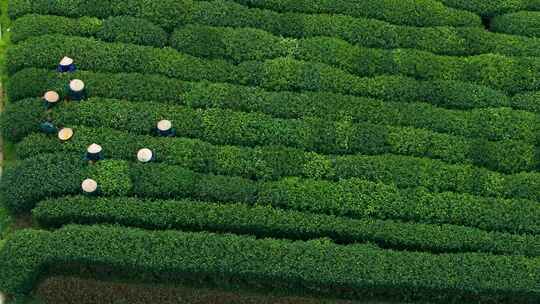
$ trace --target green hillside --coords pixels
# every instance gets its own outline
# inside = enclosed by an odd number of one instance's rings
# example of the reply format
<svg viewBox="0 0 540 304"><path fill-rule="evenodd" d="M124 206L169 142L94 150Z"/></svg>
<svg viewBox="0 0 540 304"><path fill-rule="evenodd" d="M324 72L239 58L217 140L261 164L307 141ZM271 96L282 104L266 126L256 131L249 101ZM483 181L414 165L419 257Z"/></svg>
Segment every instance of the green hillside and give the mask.
<svg viewBox="0 0 540 304"><path fill-rule="evenodd" d="M4 109L0 119L5 160L0 188L0 290L10 303L436 303L540 303L540 1L359 0L11 0L2 6L2 45Z"/></svg>

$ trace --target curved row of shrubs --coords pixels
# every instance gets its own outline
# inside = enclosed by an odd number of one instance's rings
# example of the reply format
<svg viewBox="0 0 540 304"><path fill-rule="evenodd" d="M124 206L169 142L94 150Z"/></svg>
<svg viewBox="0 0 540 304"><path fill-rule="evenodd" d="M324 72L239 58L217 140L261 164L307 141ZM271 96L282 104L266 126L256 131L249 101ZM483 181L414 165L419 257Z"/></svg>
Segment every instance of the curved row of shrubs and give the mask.
<svg viewBox="0 0 540 304"><path fill-rule="evenodd" d="M532 37L540 37L540 12L536 11L535 12L529 11L521 11L519 12L513 13L497 16L492 19L490 27L493 31L511 34L516 35L520 35Z"/></svg>
<svg viewBox="0 0 540 304"><path fill-rule="evenodd" d="M454 80L476 83L505 91L511 94L538 89L540 85L535 76L540 68L540 61L535 58L509 57L493 54L487 54L470 57L442 57L426 52L409 49L388 50L364 48L352 45L338 38L318 37L297 40L279 37L258 29L242 28L238 29L190 25L174 31L171 38L171 46L180 51L195 56L217 59L224 58L238 63L254 60L258 61L288 56L303 61L324 63L341 69L349 73L361 76L370 76L399 74L425 80L433 79ZM51 34L78 35L77 31L70 29L82 23L91 25L81 27L80 36L93 36L105 41L131 43L161 47L167 44L167 35L161 28L143 23L139 24L138 19L131 17L115 17L104 20L103 25L94 25L102 22L98 19L90 18L72 19L55 16L38 16L32 15L16 19L13 28L13 41L26 39L33 36ZM91 30L85 28L93 26Z"/></svg>
<svg viewBox="0 0 540 304"><path fill-rule="evenodd" d="M332 181L305 179L293 177L272 181L255 181L238 177L197 173L183 167L160 163L154 164L131 163L120 160L105 160L89 166L83 162L82 154L44 154L20 162L12 168L7 168L0 189L8 209L15 213L27 212L34 208L37 202L43 199L81 193L80 187L82 180L90 177L97 181L101 196L122 196L133 195L138 197L174 199L185 198L215 202L234 202L269 206L306 212L360 218L392 219L433 224L453 224L479 228L484 230L514 233L540 234L540 206L538 202L529 200L488 198L448 192L442 193L432 193L422 188L399 189L395 186L354 178Z"/></svg>
<svg viewBox="0 0 540 304"><path fill-rule="evenodd" d="M425 253L384 250L372 245L337 245L327 240L295 241L265 239L243 236L169 231L153 232L139 229L104 226L82 226L70 225L54 232L25 230L14 233L7 242L0 254L0 288L11 294L28 294L37 283L37 279L48 275L46 266L63 265L98 265L112 272L129 269L133 277L167 281L187 277L214 278L219 277L246 284L315 293L330 293L336 296L361 298L367 295L397 294L408 299L429 298L440 298L442 291L446 300L451 299L462 303L472 298L495 302L529 303L539 295L538 287L540 260L517 256L501 256L473 253L436 255Z"/></svg>
<svg viewBox="0 0 540 304"><path fill-rule="evenodd" d="M6 56L9 72L12 74L25 68L40 68L53 69L58 63L59 58L67 55L75 59L80 69L101 72L128 73L134 72L159 74L174 78L192 81L228 82L238 84L256 86L275 91L306 91L329 92L372 97L393 101L422 101L451 108L468 108L492 106L508 106L509 98L501 92L486 87L458 81L420 81L406 76L383 76L372 78L362 78L324 64L304 62L288 58L280 58L264 61L248 61L236 66L221 60L208 60L181 53L172 49L163 49L127 44L101 42L93 39L55 35L49 35L29 39L8 49Z"/></svg>
<svg viewBox="0 0 540 304"><path fill-rule="evenodd" d="M355 219L278 209L268 206L250 206L238 203L222 204L189 200L149 200L127 197L106 197L92 198L77 196L41 201L32 212L33 219L37 221L42 228L59 228L67 223L82 224L104 224L111 223L154 230L168 230L228 232L266 237L306 240L327 237L340 244L373 242L385 248L442 253L455 252L481 252L510 255L540 256L540 236L526 235L516 235L494 232L488 232L473 228L451 225L431 225L384 220L366 219Z"/></svg>
<svg viewBox="0 0 540 304"><path fill-rule="evenodd" d="M226 59L239 63L252 60L263 60L289 56L296 59L311 62L321 62L359 76L369 76L398 74L425 80L431 79L454 80L476 83L513 94L521 92L539 89L540 85L537 75L540 71L540 59L527 57L509 57L493 54L486 54L469 57L457 57L439 56L426 52L409 49L388 50L364 48L350 44L338 38L328 37L319 37L296 40L278 37L261 30L246 28L230 28L189 25L177 30L171 35L171 46L180 51L191 55L215 59Z"/></svg>
<svg viewBox="0 0 540 304"><path fill-rule="evenodd" d="M398 2L385 0L366 0L362 1L348 0L334 0L330 1L320 0L232 0L238 3L251 7L268 9L280 12L293 12L315 14L341 14L356 17L361 17L372 18L387 21L394 24L423 27L430 26L481 26L481 19L476 15L467 11L450 8L435 0L403 0Z"/></svg>
<svg viewBox="0 0 540 304"><path fill-rule="evenodd" d="M326 154L362 154L373 155L390 153L395 154L440 159L449 163L472 164L505 173L513 173L535 170L539 164L537 147L533 144L515 140L493 141L467 138L407 127L394 127L361 122L354 123L349 119L334 121L319 118L309 117L302 119L286 119L274 118L266 114L238 112L216 108L206 109L194 109L189 107L150 102L133 102L114 99L92 98L86 101L66 103L57 106L52 113L47 114L57 126L79 125L93 127L106 127L129 132L135 134L151 134L157 122L162 119L169 119L175 124L176 136L205 139L214 144L225 144L245 146L255 146L278 145ZM7 109L2 123L7 134L24 131L38 131L40 123L45 120L45 111L41 114L32 108L42 108L40 99L29 99L21 101Z"/></svg>
<svg viewBox="0 0 540 304"><path fill-rule="evenodd" d="M315 15L295 13L279 13L268 10L247 7L231 1L222 0L210 1L168 0L157 3L151 6L147 5L145 0L136 0L117 3L110 2L79 0L66 2L66 0L15 0L10 5L10 14L13 19L30 13L57 15L72 17L88 16L102 18L127 14L134 17L144 18L170 31L180 26L191 23L203 25L258 28L282 36L300 38L322 36L338 37L352 43L366 47L389 48L413 48L440 54L461 56L488 53L496 53L514 56L540 56L540 41L525 37L491 33L480 27L455 28L451 27L431 27L423 28L393 25L389 23L373 19L359 18L342 15Z"/></svg>
<svg viewBox="0 0 540 304"><path fill-rule="evenodd" d="M540 103L537 101L540 100L540 91L534 91L530 92L526 92L513 96L510 102L512 104L512 108L525 110L536 113L540 113Z"/></svg>
<svg viewBox="0 0 540 304"><path fill-rule="evenodd" d="M258 88L223 83L197 82L188 82L150 74L115 74L81 71L68 75L47 70L29 68L12 75L7 85L7 93L12 101L38 96L49 90L56 90L62 98L67 95L65 84L72 78L84 79L87 87L87 96L123 99L135 101L155 100L164 103L169 103L199 108L219 108L247 112L262 112L278 118L299 118L311 116L332 120L342 120L347 118L354 122L367 122L387 125L416 127L454 135L475 138L483 138L494 141L512 139L533 143L540 142L540 116L535 113L529 113L508 108L479 108L466 111L446 109L421 102L387 102L370 98L345 95L323 92L314 92L268 91ZM537 105L536 99L531 99L530 104ZM6 134L10 139L19 140L10 134ZM462 94L465 99L467 94Z"/></svg>
<svg viewBox="0 0 540 304"><path fill-rule="evenodd" d="M92 17L82 17L76 19L58 16L29 14L19 18L14 21L11 26L11 41L15 43L25 40L31 37L52 34L60 34L74 36L95 37L103 41L129 43L159 47L165 47L168 43L168 34L160 27L153 24L147 20L128 16L120 16L110 17L103 20Z"/></svg>
<svg viewBox="0 0 540 304"><path fill-rule="evenodd" d="M436 160L393 155L367 156L363 155L341 156L327 156L291 148L266 146L253 148L215 145L200 140L183 138L163 138L144 135L135 135L111 129L70 126L74 128L75 136L68 142L59 145L57 138L39 133L31 134L16 146L17 154L20 159L30 158L43 153L83 153L88 145L95 142L101 144L104 148L103 154L106 159L119 159L135 161L135 152L142 147L149 147L156 155L156 161L168 164L180 165L198 172L237 176L258 180L275 180L290 176L331 180L335 181L345 178L357 177L395 185L401 188L422 187L435 192L443 192L448 191L486 196L513 198L522 198L540 201L540 173L522 173L514 175L504 175L481 168L464 165L452 165Z"/></svg>
<svg viewBox="0 0 540 304"><path fill-rule="evenodd" d="M378 155L374 156L360 155L327 156L291 148L266 146L253 148L228 146L216 146L200 140L183 138L164 138L132 134L104 128L71 127L75 130L75 137L67 143L59 144L57 138L41 134L32 134L16 145L17 153L21 159L29 158L42 153L82 153L90 143L96 142L101 144L105 149L103 153L106 158L122 159L135 161L135 151L143 147L148 147L156 153L156 162L180 165L198 172L230 175L259 180L274 180L289 176L334 180L345 178L358 177L395 185L401 188L422 187L435 192L449 191L484 196L515 198L522 198L540 201L540 173L523 173L512 175L504 175L484 169L467 165L452 165L432 159L393 155Z"/></svg>
<svg viewBox="0 0 540 304"><path fill-rule="evenodd" d="M509 12L512 12L524 10L540 10L540 1L536 0L515 0L511 1L503 0L443 0L437 0L447 6L462 10L467 10L486 17L491 17Z"/></svg>

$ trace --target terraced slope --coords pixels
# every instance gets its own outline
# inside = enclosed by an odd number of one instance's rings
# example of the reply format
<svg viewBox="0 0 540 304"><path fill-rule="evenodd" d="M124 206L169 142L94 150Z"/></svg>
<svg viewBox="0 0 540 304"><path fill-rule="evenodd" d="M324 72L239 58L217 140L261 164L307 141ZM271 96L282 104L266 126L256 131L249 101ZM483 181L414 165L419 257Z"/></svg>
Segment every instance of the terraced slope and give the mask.
<svg viewBox="0 0 540 304"><path fill-rule="evenodd" d="M217 288L282 296L293 303L304 303L300 296L332 301L378 299L412 302L467 303L539 303L540 295L540 43L536 1L437 1L433 0L367 1L217 0L213 1L81 0L12 0L10 6L12 46L6 51L9 103L0 120L4 138L17 147L17 164L6 168L0 187L2 203L16 218L31 219L31 228L11 233L0 249L0 290L19 302L37 291L47 303L71 303L131 286L142 286L168 304L183 285ZM74 129L74 137L65 142L43 131L42 122ZM86 97L81 101L71 100L68 83L74 79L84 80ZM103 159L92 163L85 159L86 148L93 143L101 144ZM58 91L61 101L46 111L41 95L50 90ZM61 74L56 67L65 55L74 59L78 70ZM175 133L164 137L154 130L158 120L171 120ZM84 194L80 183L89 177L98 183L97 194ZM156 158L142 164L136 157L140 148L150 148ZM87 284L70 297L62 294L75 284Z"/></svg>

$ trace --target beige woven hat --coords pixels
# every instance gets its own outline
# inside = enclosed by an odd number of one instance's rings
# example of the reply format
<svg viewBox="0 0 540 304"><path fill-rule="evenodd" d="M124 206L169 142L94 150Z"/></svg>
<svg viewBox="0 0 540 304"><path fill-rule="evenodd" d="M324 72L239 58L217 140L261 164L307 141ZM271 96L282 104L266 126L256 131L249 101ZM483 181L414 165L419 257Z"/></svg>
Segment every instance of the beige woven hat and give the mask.
<svg viewBox="0 0 540 304"><path fill-rule="evenodd" d="M79 79L73 79L75 80L71 80L69 84L70 89L75 92L79 92L83 90L85 87L85 85L83 81Z"/></svg>
<svg viewBox="0 0 540 304"><path fill-rule="evenodd" d="M60 62L60 65L64 66L68 66L72 64L73 64L74 60L72 58L65 56L67 57L63 57Z"/></svg>
<svg viewBox="0 0 540 304"><path fill-rule="evenodd" d="M150 149L146 148L142 148L144 149L140 149L137 154L137 158L139 161L144 163L152 161L153 153Z"/></svg>
<svg viewBox="0 0 540 304"><path fill-rule="evenodd" d="M45 101L46 101L49 103L54 103L58 102L60 98L58 93L54 91L47 91L44 95L43 97Z"/></svg>
<svg viewBox="0 0 540 304"><path fill-rule="evenodd" d="M86 179L82 182L81 186L82 190L87 193L92 193L96 191L98 186L96 181L92 179Z"/></svg>
<svg viewBox="0 0 540 304"><path fill-rule="evenodd" d="M95 143L94 143L89 146L88 145L87 151L88 153L95 154L100 153L102 151L102 147L99 145Z"/></svg>
<svg viewBox="0 0 540 304"><path fill-rule="evenodd" d="M72 128L62 128L58 133L58 138L63 141L66 141L72 138L74 133Z"/></svg>
<svg viewBox="0 0 540 304"><path fill-rule="evenodd" d="M172 127L172 122L168 120L162 120L158 122L157 126L158 130L163 131L169 131Z"/></svg>

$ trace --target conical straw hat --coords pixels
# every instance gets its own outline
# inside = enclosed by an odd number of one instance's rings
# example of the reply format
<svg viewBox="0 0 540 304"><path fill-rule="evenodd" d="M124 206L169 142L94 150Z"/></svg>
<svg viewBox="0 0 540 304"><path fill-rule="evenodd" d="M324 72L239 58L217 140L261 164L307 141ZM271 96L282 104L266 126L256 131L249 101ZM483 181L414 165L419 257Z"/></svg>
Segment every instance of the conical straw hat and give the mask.
<svg viewBox="0 0 540 304"><path fill-rule="evenodd" d="M91 179L86 179L82 182L81 186L82 190L87 193L91 193L96 191L97 189L97 183L95 180Z"/></svg>
<svg viewBox="0 0 540 304"><path fill-rule="evenodd" d="M141 162L147 162L151 161L152 157L153 157L153 153L150 149L146 148L142 148L144 149L140 149L137 154L137 159Z"/></svg>
<svg viewBox="0 0 540 304"><path fill-rule="evenodd" d="M75 80L71 80L69 86L71 90L75 92L79 92L83 90L85 86L84 82L82 80L78 79L73 79Z"/></svg>
<svg viewBox="0 0 540 304"><path fill-rule="evenodd" d="M87 152L92 154L96 154L101 152L102 151L102 147L100 145L93 143L87 148Z"/></svg>
<svg viewBox="0 0 540 304"><path fill-rule="evenodd" d="M66 141L72 138L74 132L73 131L71 128L62 128L58 133L58 138L63 141Z"/></svg>
<svg viewBox="0 0 540 304"><path fill-rule="evenodd" d="M168 120L162 120L157 123L158 130L163 131L167 131L171 129L172 127L172 122Z"/></svg>
<svg viewBox="0 0 540 304"><path fill-rule="evenodd" d="M55 103L59 101L59 94L57 92L53 91L49 91L45 93L43 98L48 102L51 103Z"/></svg>
<svg viewBox="0 0 540 304"><path fill-rule="evenodd" d="M64 66L68 66L72 64L73 64L73 59L69 57L65 56L67 57L63 57L60 62L60 65Z"/></svg>

